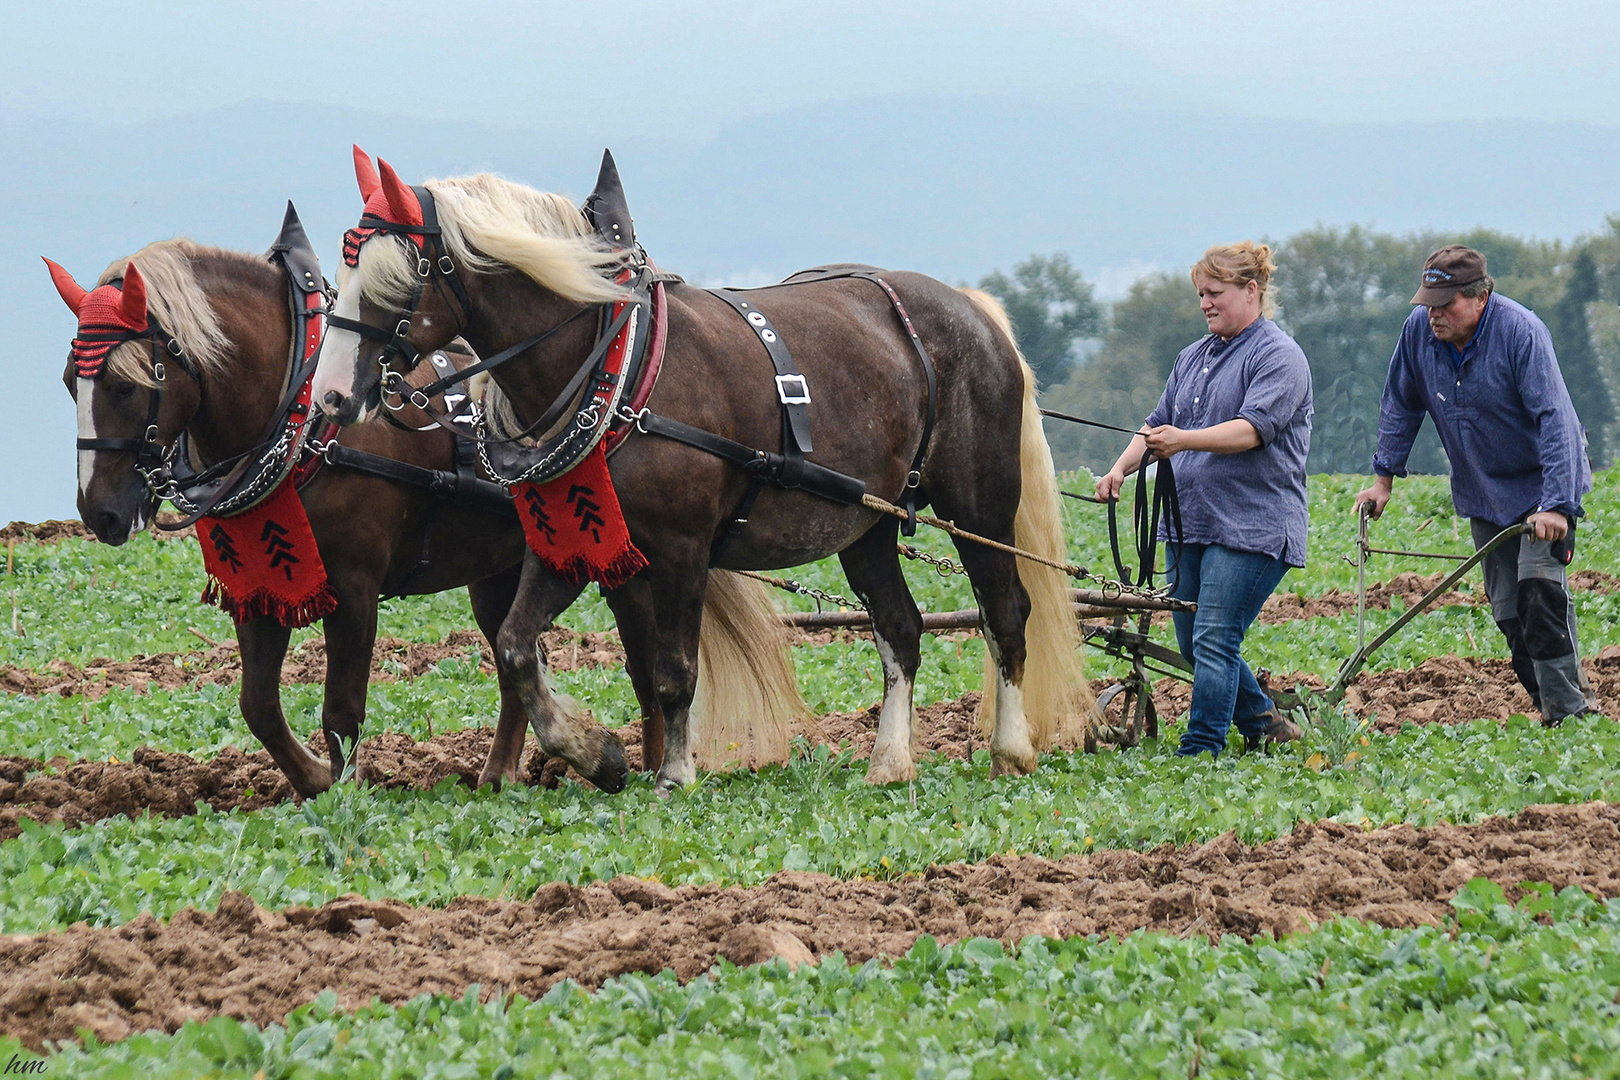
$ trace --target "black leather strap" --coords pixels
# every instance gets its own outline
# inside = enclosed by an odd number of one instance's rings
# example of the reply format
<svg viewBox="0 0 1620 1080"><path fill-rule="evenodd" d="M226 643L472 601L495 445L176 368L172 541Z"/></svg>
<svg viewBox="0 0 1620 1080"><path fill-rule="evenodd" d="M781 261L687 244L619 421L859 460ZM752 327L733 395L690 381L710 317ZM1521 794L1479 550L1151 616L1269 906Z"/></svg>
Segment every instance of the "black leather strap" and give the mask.
<svg viewBox="0 0 1620 1080"><path fill-rule="evenodd" d="M883 290L908 337L925 375L926 393L924 429L915 453L902 491L895 503L908 513L900 528L904 536L913 536L916 530L922 467L929 447L937 413L937 380L934 365L898 294L881 276L878 268L863 264L848 264L832 267L814 268L791 275L781 285L798 285L853 278L870 281Z"/></svg>
<svg viewBox="0 0 1620 1080"><path fill-rule="evenodd" d="M860 505L866 489L864 481L803 460L796 481L791 483L784 470L786 455L755 449L730 439L647 411L638 420L639 430L689 445L739 465L753 476L782 487L796 489L845 505Z"/></svg>
<svg viewBox="0 0 1620 1080"><path fill-rule="evenodd" d="M322 453L328 465L351 470L425 489L452 502L500 513L516 513L506 489L501 486L462 469L458 451L458 467L454 470L427 469L391 458L348 447L334 442L327 445Z"/></svg>
<svg viewBox="0 0 1620 1080"><path fill-rule="evenodd" d="M1136 494L1133 500L1132 523L1136 544L1135 557L1139 566L1135 574L1124 563L1118 535L1117 516L1118 499L1108 502L1108 527L1113 559L1121 581L1128 585L1151 587L1156 572L1157 532L1161 518L1166 524L1167 546L1176 547L1175 563L1179 563L1180 548L1184 535L1174 472L1170 459L1160 459L1151 499L1147 490L1147 467L1154 462L1153 451L1145 451L1137 470ZM1164 573L1170 573L1169 563Z"/></svg>
<svg viewBox="0 0 1620 1080"><path fill-rule="evenodd" d="M810 416L810 393L806 379L794 363L785 343L764 312L730 290L713 289L709 291L726 302L742 316L764 345L775 369L777 394L784 413L784 454L791 459L812 452Z"/></svg>

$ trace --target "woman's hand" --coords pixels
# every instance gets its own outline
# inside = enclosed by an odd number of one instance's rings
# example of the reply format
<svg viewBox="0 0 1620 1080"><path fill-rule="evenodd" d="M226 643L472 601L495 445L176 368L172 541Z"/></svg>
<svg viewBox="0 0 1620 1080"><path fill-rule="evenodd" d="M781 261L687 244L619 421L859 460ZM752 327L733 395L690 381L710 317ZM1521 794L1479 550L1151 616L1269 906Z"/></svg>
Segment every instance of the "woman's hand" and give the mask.
<svg viewBox="0 0 1620 1080"><path fill-rule="evenodd" d="M1125 479L1124 473L1117 467L1113 470L1097 479L1095 492L1098 499L1105 501L1113 501L1119 499Z"/></svg>
<svg viewBox="0 0 1620 1080"><path fill-rule="evenodd" d="M1250 421L1239 418L1206 428L1194 429L1182 429L1172 425L1162 425L1147 429L1142 437L1147 448L1152 451L1156 460L1165 460L1182 451L1203 451L1221 454L1235 453L1253 449L1262 444L1258 432Z"/></svg>
<svg viewBox="0 0 1620 1080"><path fill-rule="evenodd" d="M1146 447L1153 452L1155 459L1161 460L1167 459L1184 450L1200 448L1193 444L1194 440L1191 433L1175 426L1166 424L1147 429L1145 440Z"/></svg>

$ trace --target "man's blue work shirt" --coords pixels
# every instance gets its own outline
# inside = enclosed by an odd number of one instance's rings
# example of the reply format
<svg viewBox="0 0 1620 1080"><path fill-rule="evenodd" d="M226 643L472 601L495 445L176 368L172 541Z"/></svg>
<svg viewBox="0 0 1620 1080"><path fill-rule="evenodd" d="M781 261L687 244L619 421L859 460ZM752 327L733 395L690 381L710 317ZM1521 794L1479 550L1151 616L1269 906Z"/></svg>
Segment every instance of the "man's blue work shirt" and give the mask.
<svg viewBox="0 0 1620 1080"><path fill-rule="evenodd" d="M1309 365L1300 347L1271 320L1261 317L1228 342L1213 333L1187 347L1178 356L1161 399L1145 423L1151 426L1170 424L1183 429L1205 429L1237 418L1251 422L1260 437L1259 447L1230 454L1184 450L1173 457L1185 542L1220 545L1237 551L1262 553L1295 566L1305 566L1308 526L1305 468L1313 416L1312 385ZM1162 524L1159 539L1169 539Z"/></svg>
<svg viewBox="0 0 1620 1080"><path fill-rule="evenodd" d="M1584 434L1558 367L1549 332L1538 316L1515 301L1492 293L1471 341L1461 350L1433 335L1426 307L1418 305L1407 319L1391 361L1380 408L1379 438L1373 464L1378 476L1405 476L1408 456L1425 413L1432 415L1450 464L1453 501L1457 514L1504 526L1540 510L1582 515L1581 496L1593 487Z"/></svg>

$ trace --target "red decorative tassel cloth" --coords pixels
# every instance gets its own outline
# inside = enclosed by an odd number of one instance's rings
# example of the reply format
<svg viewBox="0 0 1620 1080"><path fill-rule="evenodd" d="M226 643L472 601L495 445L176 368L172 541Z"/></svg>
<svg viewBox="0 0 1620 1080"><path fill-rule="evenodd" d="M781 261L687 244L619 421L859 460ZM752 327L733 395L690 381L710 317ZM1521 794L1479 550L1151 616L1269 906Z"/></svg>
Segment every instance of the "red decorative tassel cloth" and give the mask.
<svg viewBox="0 0 1620 1080"><path fill-rule="evenodd" d="M209 579L201 600L218 606L240 624L262 616L274 617L284 627L303 627L333 612L339 600L330 585L306 513L293 483L285 482L262 504L240 515L227 518L202 518L195 524Z"/></svg>
<svg viewBox="0 0 1620 1080"><path fill-rule="evenodd" d="M529 546L553 572L573 585L595 580L609 590L617 587L648 565L645 558L632 542L608 471L604 446L600 442L576 468L546 483L522 483L514 486L514 498Z"/></svg>

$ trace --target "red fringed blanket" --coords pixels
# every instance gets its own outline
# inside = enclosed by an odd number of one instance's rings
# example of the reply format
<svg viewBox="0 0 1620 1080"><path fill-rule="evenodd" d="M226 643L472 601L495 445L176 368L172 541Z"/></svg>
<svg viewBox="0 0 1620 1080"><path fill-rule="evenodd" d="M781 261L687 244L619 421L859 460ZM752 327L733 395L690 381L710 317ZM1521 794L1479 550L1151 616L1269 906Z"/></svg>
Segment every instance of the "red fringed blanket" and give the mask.
<svg viewBox="0 0 1620 1080"><path fill-rule="evenodd" d="M548 482L515 484L514 497L529 546L553 572L573 585L595 580L608 590L618 587L648 564L645 558L631 541L608 470L604 445L600 444L574 469Z"/></svg>
<svg viewBox="0 0 1620 1080"><path fill-rule="evenodd" d="M201 600L216 604L239 624L261 616L269 616L288 627L303 627L334 611L339 601L329 582L306 514L294 484L288 479L262 504L240 515L228 518L201 518L195 528L203 553L209 581Z"/></svg>

